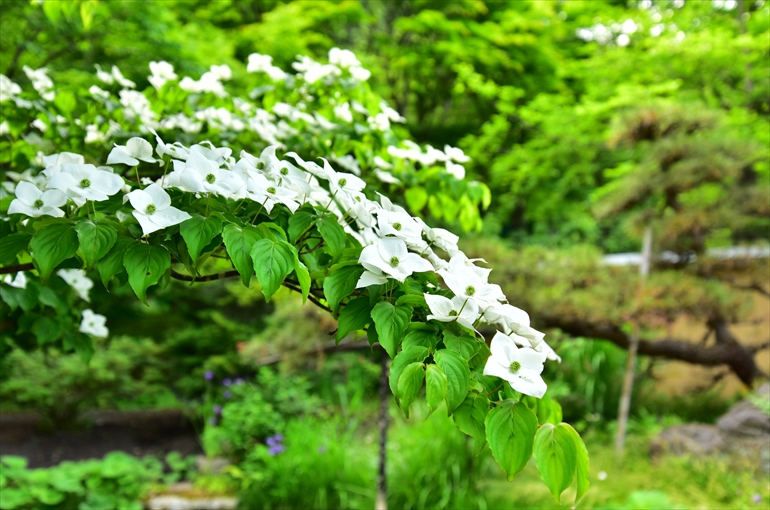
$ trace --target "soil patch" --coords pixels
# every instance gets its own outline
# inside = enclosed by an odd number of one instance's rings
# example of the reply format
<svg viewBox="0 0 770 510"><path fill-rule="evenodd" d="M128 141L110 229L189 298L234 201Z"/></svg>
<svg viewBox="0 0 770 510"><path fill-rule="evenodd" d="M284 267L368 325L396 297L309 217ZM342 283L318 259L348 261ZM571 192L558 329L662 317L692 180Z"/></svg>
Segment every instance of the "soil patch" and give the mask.
<svg viewBox="0 0 770 510"><path fill-rule="evenodd" d="M55 466L62 461L101 458L107 453L113 451L123 451L138 457L149 455L164 455L175 450L184 456L202 454L202 449L193 425L180 409L124 411L106 410L90 411L83 414L77 429L48 432L42 429L43 420L36 412L0 413L0 455L13 455L25 457L32 468Z"/></svg>

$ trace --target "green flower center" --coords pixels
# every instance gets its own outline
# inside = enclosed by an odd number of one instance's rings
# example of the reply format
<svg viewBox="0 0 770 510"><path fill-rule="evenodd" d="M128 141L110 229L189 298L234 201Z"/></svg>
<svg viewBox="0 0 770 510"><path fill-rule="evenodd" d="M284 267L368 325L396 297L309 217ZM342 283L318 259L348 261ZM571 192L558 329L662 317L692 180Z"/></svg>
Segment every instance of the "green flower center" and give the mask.
<svg viewBox="0 0 770 510"><path fill-rule="evenodd" d="M515 361L510 364L510 370L515 373L516 372L521 369L521 363L517 361Z"/></svg>
<svg viewBox="0 0 770 510"><path fill-rule="evenodd" d="M34 201L33 205L34 207L39 209L40 208L44 205L44 202L40 199L38 199Z"/></svg>
<svg viewBox="0 0 770 510"><path fill-rule="evenodd" d="M354 197L357 202L361 202L361 197L357 196Z"/></svg>
<svg viewBox="0 0 770 510"><path fill-rule="evenodd" d="M265 164L263 162L259 161L260 162L257 162L256 168L261 170L265 168Z"/></svg>
<svg viewBox="0 0 770 510"><path fill-rule="evenodd" d="M465 290L465 294L468 296L473 296L476 292L476 290L474 286L467 286Z"/></svg>
<svg viewBox="0 0 770 510"><path fill-rule="evenodd" d="M216 176L213 174L210 174L206 175L205 179L209 184L213 184L216 180Z"/></svg>
<svg viewBox="0 0 770 510"><path fill-rule="evenodd" d="M340 187L344 187L347 183L347 180L344 178L342 178L338 180L338 183Z"/></svg>
<svg viewBox="0 0 770 510"><path fill-rule="evenodd" d="M146 208L146 214L151 215L156 212L156 206L153 204L149 204Z"/></svg>
<svg viewBox="0 0 770 510"><path fill-rule="evenodd" d="M280 171L281 174L284 175L288 175L289 172L287 168L281 168Z"/></svg>
<svg viewBox="0 0 770 510"><path fill-rule="evenodd" d="M266 189L267 193L271 194L275 194L276 192L276 188L271 186Z"/></svg>
<svg viewBox="0 0 770 510"><path fill-rule="evenodd" d="M394 256L390 258L389 263L394 268L398 266L400 262L399 258L395 256Z"/></svg>
<svg viewBox="0 0 770 510"><path fill-rule="evenodd" d="M87 188L91 186L91 183L89 179L85 178L80 181L79 186L82 188Z"/></svg>
<svg viewBox="0 0 770 510"><path fill-rule="evenodd" d="M392 225L393 227L396 231L400 231L402 228L402 224L399 222L397 222Z"/></svg>
<svg viewBox="0 0 770 510"><path fill-rule="evenodd" d="M447 314L450 316L457 316L459 315L457 311L456 310L452 310Z"/></svg>

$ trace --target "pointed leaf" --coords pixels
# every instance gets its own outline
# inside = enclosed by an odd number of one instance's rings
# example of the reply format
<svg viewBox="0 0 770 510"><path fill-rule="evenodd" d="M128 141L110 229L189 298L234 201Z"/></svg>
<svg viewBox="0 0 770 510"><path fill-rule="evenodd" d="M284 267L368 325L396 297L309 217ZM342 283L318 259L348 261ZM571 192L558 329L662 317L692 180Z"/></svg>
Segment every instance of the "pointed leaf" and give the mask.
<svg viewBox="0 0 770 510"><path fill-rule="evenodd" d="M204 217L200 215L195 215L181 223L180 228L180 233L184 239L187 246L193 264L197 263L203 250L216 236L222 232L222 222L217 216Z"/></svg>
<svg viewBox="0 0 770 510"><path fill-rule="evenodd" d="M292 251L294 259L294 270L297 276L297 279L300 285L301 294L303 299L303 304L306 302L312 282L309 273L307 266L301 261L300 262L298 251L292 247Z"/></svg>
<svg viewBox="0 0 770 510"><path fill-rule="evenodd" d="M457 352L446 349L443 349L436 352L434 356L435 361L444 371L448 379L447 394L447 405L448 413L451 414L463 401L466 397L470 386L470 371L467 363Z"/></svg>
<svg viewBox="0 0 770 510"><path fill-rule="evenodd" d="M575 506L581 500L586 493L590 485L589 478L589 458L587 450L582 439L575 429L570 424L563 423L560 424L571 436L575 445L576 457L577 494L576 495Z"/></svg>
<svg viewBox="0 0 770 510"><path fill-rule="evenodd" d="M413 346L423 346L429 348L432 352L436 348L439 338L434 327L428 324L416 322L412 322L408 327L403 341L402 342L402 348L406 349Z"/></svg>
<svg viewBox="0 0 770 510"><path fill-rule="evenodd" d="M405 367L410 364L416 362L423 362L429 354L429 349L419 346L415 346L403 350L394 358L390 368L389 377L389 386L398 403L398 380Z"/></svg>
<svg viewBox="0 0 770 510"><path fill-rule="evenodd" d="M576 471L576 446L570 433L560 425L555 426L547 422L540 427L535 437L534 448L534 456L541 478L559 504L561 494L571 483Z"/></svg>
<svg viewBox="0 0 770 510"><path fill-rule="evenodd" d="M89 220L79 222L75 227L79 243L80 250L82 254L87 268L93 268L99 260L106 255L115 244L117 239L117 232L113 227L102 224L95 224Z"/></svg>
<svg viewBox="0 0 770 510"><path fill-rule="evenodd" d="M485 394L479 393L471 392L454 412L453 417L456 426L464 433L474 438L476 445L476 450L480 451L485 442L485 421L486 417L489 412L489 400Z"/></svg>
<svg viewBox="0 0 770 510"><path fill-rule="evenodd" d="M323 285L324 293L331 309L335 312L339 306L340 301L351 294L355 290L357 282L364 270L360 265L351 265L341 267L331 272L324 281Z"/></svg>
<svg viewBox="0 0 770 510"><path fill-rule="evenodd" d="M291 245L282 241L277 242L269 239L262 239L254 243L251 252L251 256L254 262L254 269L266 300L269 302L271 298L280 287L286 277L290 274L294 267L294 258Z"/></svg>
<svg viewBox="0 0 770 510"><path fill-rule="evenodd" d="M296 243L299 238L315 223L317 217L314 211L308 210L300 207L289 219L288 230L288 236L292 243Z"/></svg>
<svg viewBox="0 0 770 510"><path fill-rule="evenodd" d="M413 310L411 306L403 305L396 306L386 301L382 301L376 304L372 312L372 318L376 327L380 343L387 352L391 358L394 358L411 318Z"/></svg>
<svg viewBox="0 0 770 510"><path fill-rule="evenodd" d="M77 235L73 224L69 223L56 223L45 227L36 233L30 242L30 246L42 280L46 281L52 272L61 262L74 256L78 247Z"/></svg>
<svg viewBox="0 0 770 510"><path fill-rule="evenodd" d="M330 252L335 258L342 254L345 248L347 236L343 228L334 216L330 215L326 215L317 220L316 225Z"/></svg>
<svg viewBox="0 0 770 510"><path fill-rule="evenodd" d="M130 285L139 299L147 306L146 293L147 288L158 283L161 277L170 266L170 253L163 247L135 241L127 247L123 258L123 262L127 272Z"/></svg>
<svg viewBox="0 0 770 510"><path fill-rule="evenodd" d="M526 465L532 455L535 434L537 430L537 419L533 412L525 405L511 400L504 400L490 411L485 420L486 438L494 457L500 466L507 472L509 482Z"/></svg>
<svg viewBox="0 0 770 510"><path fill-rule="evenodd" d="M338 319L338 329L336 335L337 342L343 339L350 332L363 329L370 322L372 309L368 297L359 297L349 302L342 310Z"/></svg>
<svg viewBox="0 0 770 510"><path fill-rule="evenodd" d="M99 260L97 268L100 274L101 280L105 288L109 289L108 284L112 277L124 270L123 258L127 247L135 241L125 237L118 237L115 244L107 254Z"/></svg>
<svg viewBox="0 0 770 510"><path fill-rule="evenodd" d="M26 232L21 232L12 234L3 237L0 243L0 265L9 265L16 261L16 258L19 252L26 250L32 237L32 235Z"/></svg>
<svg viewBox="0 0 770 510"><path fill-rule="evenodd" d="M241 276L243 284L248 287L252 276L254 273L254 269L250 253L255 243L264 237L262 233L252 226L248 226L241 227L235 224L231 223L224 226L222 236L224 244L234 266Z"/></svg>
<svg viewBox="0 0 770 510"><path fill-rule="evenodd" d="M415 362L406 366L398 379L397 388L397 393L401 407L406 417L409 418L409 407L416 398L422 385L423 380L425 376L425 368L423 363L419 362Z"/></svg>
<svg viewBox="0 0 770 510"><path fill-rule="evenodd" d="M441 403L445 400L447 392L447 376L439 366L434 364L429 364L426 368L426 400L431 413L436 410Z"/></svg>

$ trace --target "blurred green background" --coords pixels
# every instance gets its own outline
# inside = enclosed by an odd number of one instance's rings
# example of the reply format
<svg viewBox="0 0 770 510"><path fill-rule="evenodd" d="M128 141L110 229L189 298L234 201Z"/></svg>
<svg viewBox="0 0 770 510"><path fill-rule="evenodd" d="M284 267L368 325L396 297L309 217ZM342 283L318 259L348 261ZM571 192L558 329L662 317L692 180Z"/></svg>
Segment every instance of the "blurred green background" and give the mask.
<svg viewBox="0 0 770 510"><path fill-rule="evenodd" d="M770 492L768 468L744 455L651 455L650 445L663 428L687 422L713 423L763 380L770 366L767 246L770 236L770 6L762 0L435 1L431 0L254 1L71 2L3 0L0 30L0 73L23 84L23 66L48 68L56 83L90 83L96 63L106 68L114 64L141 89L147 85L148 61L168 60L180 75L198 77L213 64L229 64L235 80L247 84L246 57L255 52L272 56L274 64L288 71L298 54L324 61L331 47L351 49L372 74L369 84L405 117L412 139L438 147L459 146L471 157L467 174L491 187L493 198L480 231L464 237L467 254L485 257L512 303L529 311L535 327L545 328L564 362L547 367L548 394L562 403L565 419L585 436L591 459L592 486L581 508L767 508ZM143 410L179 408L190 418L206 456L226 458L229 468L209 474L181 456L139 459L124 455L30 472L14 457L4 459L3 478L31 486L75 478L92 480L92 489L132 502L179 480L193 480L196 492L237 495L243 508L369 508L375 504L378 357L368 352L319 355L334 321L282 294L269 304L236 283L214 282L193 293L180 284L155 297L147 310L122 289L106 312L112 337L99 345L88 369L76 354L12 349L1 358L0 397L4 416L34 410L50 435L84 427L83 412L96 409ZM406 421L393 405L389 452L390 508L558 508L531 465L510 484L486 451L478 454L442 413L417 412ZM638 362L626 458L617 465L612 449L627 340L636 323L647 346ZM636 299L637 267L602 263L604 254L640 252L643 227L653 226L655 260L644 300ZM728 342L741 356L707 363L699 356L661 347L662 340L706 348ZM115 501L71 496L72 508L106 508ZM278 433L286 449L272 456L265 441ZM757 247L758 258L739 250L729 257L718 249ZM267 367L263 361L281 353L281 362ZM107 299L97 284L92 300Z"/></svg>

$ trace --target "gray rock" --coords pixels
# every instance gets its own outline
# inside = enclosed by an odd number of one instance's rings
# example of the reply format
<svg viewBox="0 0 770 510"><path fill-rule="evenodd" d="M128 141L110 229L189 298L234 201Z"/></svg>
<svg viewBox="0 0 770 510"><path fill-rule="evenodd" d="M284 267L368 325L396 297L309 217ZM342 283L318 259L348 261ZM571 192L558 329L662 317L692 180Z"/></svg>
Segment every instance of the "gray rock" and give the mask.
<svg viewBox="0 0 770 510"><path fill-rule="evenodd" d="M717 422L717 426L731 438L766 438L770 441L770 414L754 405L751 400L745 400L735 405L724 415ZM770 384L764 384L754 392L754 401L758 400L767 401L770 397Z"/></svg>
<svg viewBox="0 0 770 510"><path fill-rule="evenodd" d="M698 455L726 452L729 448L729 444L723 432L717 426L702 424L686 424L667 428L660 433L653 441L651 445L651 454L672 453L679 455L688 453Z"/></svg>
<svg viewBox="0 0 770 510"><path fill-rule="evenodd" d="M230 463L226 458L220 457L214 457L210 458L200 455L196 457L196 465L197 471L203 474L220 474Z"/></svg>
<svg viewBox="0 0 770 510"><path fill-rule="evenodd" d="M150 510L231 510L236 508L237 502L236 498L224 497L219 497L199 499L189 499L173 495L158 495L150 498L146 503L146 507Z"/></svg>

